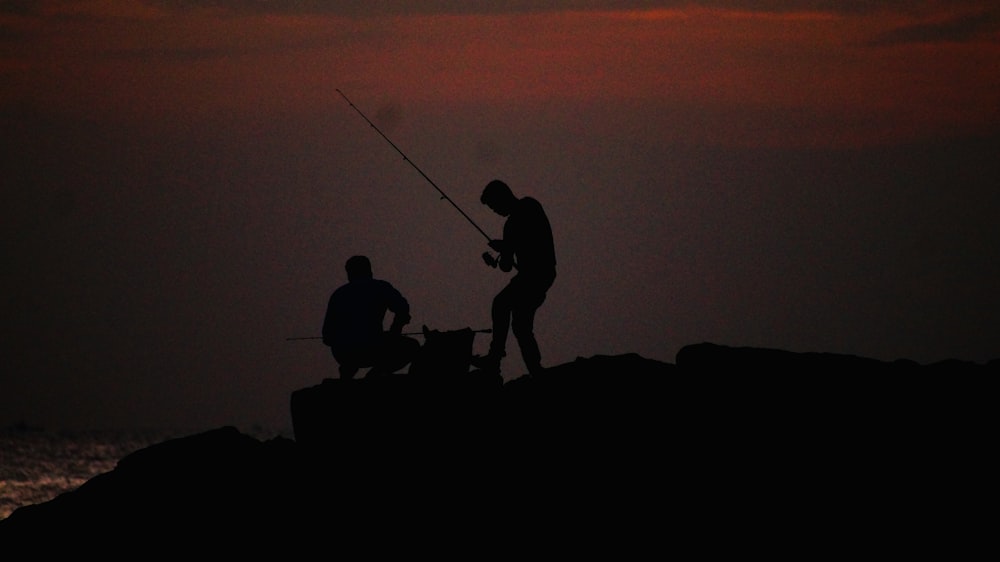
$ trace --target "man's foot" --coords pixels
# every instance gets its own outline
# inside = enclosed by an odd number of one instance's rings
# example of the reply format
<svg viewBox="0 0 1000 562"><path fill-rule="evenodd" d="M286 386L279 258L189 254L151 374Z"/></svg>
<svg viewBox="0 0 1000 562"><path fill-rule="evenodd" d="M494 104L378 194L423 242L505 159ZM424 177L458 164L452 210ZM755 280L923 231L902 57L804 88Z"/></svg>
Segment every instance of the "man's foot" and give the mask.
<svg viewBox="0 0 1000 562"><path fill-rule="evenodd" d="M474 355L471 360L471 365L476 368L483 371L500 373L500 357L498 356L488 354L483 356Z"/></svg>

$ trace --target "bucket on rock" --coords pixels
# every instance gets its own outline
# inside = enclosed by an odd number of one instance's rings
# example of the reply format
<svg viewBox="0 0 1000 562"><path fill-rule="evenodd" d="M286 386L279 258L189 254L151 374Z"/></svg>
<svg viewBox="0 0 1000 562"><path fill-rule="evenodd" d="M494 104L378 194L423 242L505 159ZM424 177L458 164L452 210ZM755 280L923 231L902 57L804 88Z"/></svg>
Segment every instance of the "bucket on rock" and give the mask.
<svg viewBox="0 0 1000 562"><path fill-rule="evenodd" d="M424 342L419 352L410 365L409 374L427 377L449 377L467 374L470 368L475 332L470 328L446 331L432 330L425 325L422 328Z"/></svg>

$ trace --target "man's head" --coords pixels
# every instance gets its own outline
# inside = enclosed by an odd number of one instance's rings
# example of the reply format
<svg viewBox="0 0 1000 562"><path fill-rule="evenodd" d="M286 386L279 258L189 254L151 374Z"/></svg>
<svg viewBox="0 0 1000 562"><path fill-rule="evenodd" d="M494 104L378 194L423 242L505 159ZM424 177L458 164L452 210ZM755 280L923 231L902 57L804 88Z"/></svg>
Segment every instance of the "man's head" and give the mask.
<svg viewBox="0 0 1000 562"><path fill-rule="evenodd" d="M345 266L349 280L352 280L372 277L372 270L370 261L366 256L356 255L348 259Z"/></svg>
<svg viewBox="0 0 1000 562"><path fill-rule="evenodd" d="M511 212L517 200L508 185L500 180L493 180L487 184L482 193L481 198L481 202L489 207L497 214L503 216L508 216Z"/></svg>

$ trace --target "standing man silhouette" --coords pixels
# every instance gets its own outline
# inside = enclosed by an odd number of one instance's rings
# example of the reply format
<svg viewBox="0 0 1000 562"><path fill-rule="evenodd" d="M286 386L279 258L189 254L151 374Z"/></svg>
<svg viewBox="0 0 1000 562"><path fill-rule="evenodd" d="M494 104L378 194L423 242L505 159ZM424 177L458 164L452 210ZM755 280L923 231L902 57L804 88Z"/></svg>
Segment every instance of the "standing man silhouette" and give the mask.
<svg viewBox="0 0 1000 562"><path fill-rule="evenodd" d="M482 370L499 372L502 359L506 354L507 331L512 331L519 345L525 365L531 375L542 372L540 350L534 334L534 318L556 276L556 262L553 237L549 220L540 203L532 197L516 197L507 184L499 180L493 180L486 185L481 196L481 201L497 214L507 218L503 228L503 238L491 240L488 246L499 253L496 259L488 252L483 254L484 262L504 272L517 271L506 286L495 296L492 303L492 339L488 355L472 357L472 365Z"/></svg>
<svg viewBox="0 0 1000 562"><path fill-rule="evenodd" d="M410 363L420 349L419 341L402 334L402 328L411 321L409 303L393 285L386 281L374 278L370 261L367 257L358 255L348 259L345 266L349 282L334 291L329 299L322 330L323 342L328 346L339 365L340 379L352 379L361 367L371 367L366 376L394 373ZM389 331L384 331L384 318L387 311L393 312L394 316Z"/></svg>

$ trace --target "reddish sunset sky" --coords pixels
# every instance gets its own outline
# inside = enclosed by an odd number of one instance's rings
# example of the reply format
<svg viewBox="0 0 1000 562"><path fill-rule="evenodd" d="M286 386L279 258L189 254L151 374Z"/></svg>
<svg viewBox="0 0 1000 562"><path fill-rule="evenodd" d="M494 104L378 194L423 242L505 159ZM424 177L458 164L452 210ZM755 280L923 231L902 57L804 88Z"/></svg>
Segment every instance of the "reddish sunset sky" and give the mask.
<svg viewBox="0 0 1000 562"><path fill-rule="evenodd" d="M358 2L118 1L0 2L0 116L3 126L3 374L0 378L0 425L20 420L50 428L288 426L290 392L335 375L336 365L323 344L285 338L318 335L328 294L345 280L343 262L354 253L370 255L376 275L396 283L414 307L412 329L488 328L490 301L507 277L481 263L486 239L336 93L339 88L482 229L499 236L503 220L478 203L482 186L497 177L546 206L556 237L559 276L535 322L545 365L594 355L632 353L672 363L679 347L699 341L932 362L952 358L982 362L1000 356L1000 93L1000 10L993 1L411 2ZM513 338L504 370L508 380L524 372ZM477 335L477 352L484 351L489 336Z"/></svg>

